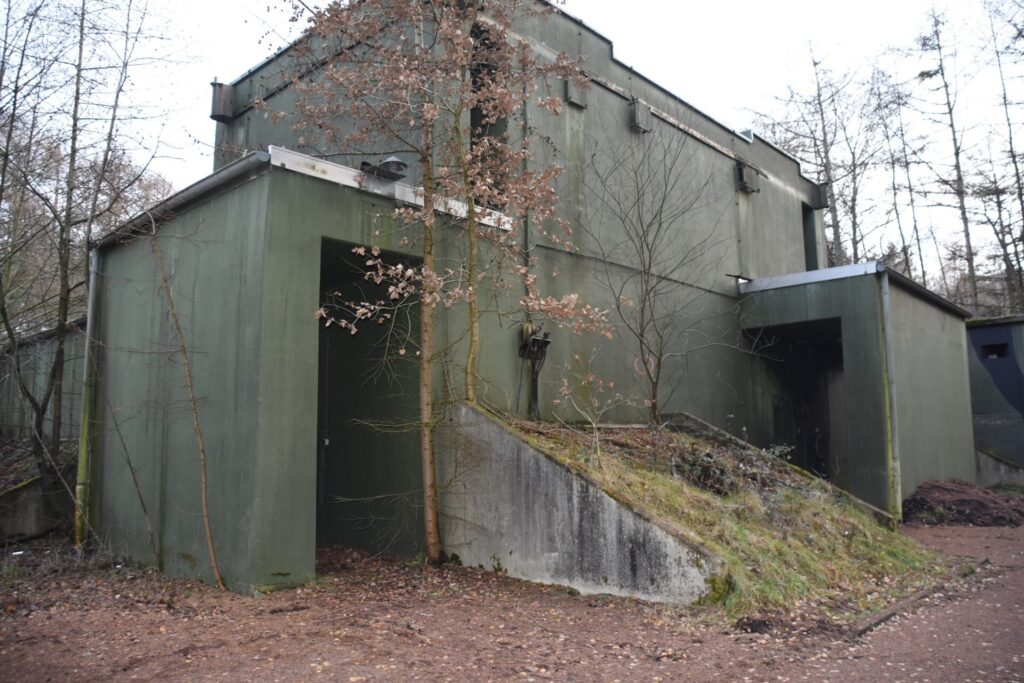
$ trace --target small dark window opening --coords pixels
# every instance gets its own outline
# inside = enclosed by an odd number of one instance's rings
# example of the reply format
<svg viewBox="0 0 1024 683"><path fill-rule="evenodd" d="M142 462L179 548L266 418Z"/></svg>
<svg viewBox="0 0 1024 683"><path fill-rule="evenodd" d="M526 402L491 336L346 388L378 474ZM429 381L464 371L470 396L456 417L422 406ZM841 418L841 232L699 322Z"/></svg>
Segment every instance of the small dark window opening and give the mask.
<svg viewBox="0 0 1024 683"><path fill-rule="evenodd" d="M982 345L982 355L987 359L998 359L1006 357L1008 350L1008 344L1004 343L994 344Z"/></svg>
<svg viewBox="0 0 1024 683"><path fill-rule="evenodd" d="M471 31L474 42L471 69L473 91L476 95L494 86L498 71L495 63L500 46L497 41L501 38L494 37L489 29L477 24ZM471 133L473 142L477 142L486 136L504 139L508 130L508 120L504 117L495 118L492 112L488 112L488 101L485 96L478 99L471 111Z"/></svg>
<svg viewBox="0 0 1024 683"><path fill-rule="evenodd" d="M816 211L810 206L806 204L802 204L803 237L805 258L805 267L807 271L817 270L821 267L819 262L818 253L818 235L816 215Z"/></svg>
<svg viewBox="0 0 1024 683"><path fill-rule="evenodd" d="M507 117L496 117L489 105L490 101L486 93L496 85L498 51L503 48L502 37L494 35L490 29L478 24L472 28L473 52L470 73L475 101L470 113L470 146L474 154L485 154L481 161L503 164L500 151L508 142L508 131L509 125ZM499 210L503 208L503 191L501 187L493 187L494 193L488 203L490 209ZM480 150L489 141L492 146L490 152Z"/></svg>

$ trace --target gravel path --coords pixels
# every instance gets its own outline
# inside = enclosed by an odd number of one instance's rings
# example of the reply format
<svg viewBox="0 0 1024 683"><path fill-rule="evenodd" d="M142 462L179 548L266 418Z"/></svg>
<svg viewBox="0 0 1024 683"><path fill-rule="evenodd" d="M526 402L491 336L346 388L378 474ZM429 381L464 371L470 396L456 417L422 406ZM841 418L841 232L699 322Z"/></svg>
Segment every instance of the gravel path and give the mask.
<svg viewBox="0 0 1024 683"><path fill-rule="evenodd" d="M330 572L309 588L253 599L222 593L191 582L166 580L149 572L98 570L0 582L0 681L328 681L536 681L545 680L612 681L1024 681L1024 528L935 527L907 529L906 533L947 552L989 561L976 574L924 599L862 637L812 614L775 618L767 634L740 632L723 617L615 598L578 596L561 588L531 584L472 569L414 567L337 552L326 558Z"/></svg>
<svg viewBox="0 0 1024 683"><path fill-rule="evenodd" d="M784 678L793 681L881 681L950 682L989 681L1024 682L1024 527L921 527L906 529L907 533L922 542L946 552L992 562L982 568L977 579L950 591L941 591L923 600L907 614L899 615L852 643L825 648Z"/></svg>

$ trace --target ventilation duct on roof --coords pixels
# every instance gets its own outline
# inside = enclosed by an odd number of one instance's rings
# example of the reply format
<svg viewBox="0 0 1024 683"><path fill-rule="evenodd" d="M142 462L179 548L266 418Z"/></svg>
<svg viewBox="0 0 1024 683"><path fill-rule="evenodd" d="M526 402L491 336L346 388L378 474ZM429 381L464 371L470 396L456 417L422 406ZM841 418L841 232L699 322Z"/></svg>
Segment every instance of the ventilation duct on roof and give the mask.
<svg viewBox="0 0 1024 683"><path fill-rule="evenodd" d="M587 91L583 85L573 79L569 79L564 82L565 86L565 101L578 107L582 108L586 108L588 104L587 97Z"/></svg>
<svg viewBox="0 0 1024 683"><path fill-rule="evenodd" d="M752 167L742 161L738 161L736 166L737 170L737 186L739 190L747 194L751 194L760 192L760 186L758 172Z"/></svg>
<svg viewBox="0 0 1024 683"><path fill-rule="evenodd" d="M650 133L653 129L653 116L650 108L638 99L634 98L629 103L630 126L633 131L639 133Z"/></svg>
<svg viewBox="0 0 1024 683"><path fill-rule="evenodd" d="M387 181L394 182L404 178L408 165L395 156L391 156L384 160L379 164L375 164L365 161L361 163L360 170L365 174L377 177Z"/></svg>

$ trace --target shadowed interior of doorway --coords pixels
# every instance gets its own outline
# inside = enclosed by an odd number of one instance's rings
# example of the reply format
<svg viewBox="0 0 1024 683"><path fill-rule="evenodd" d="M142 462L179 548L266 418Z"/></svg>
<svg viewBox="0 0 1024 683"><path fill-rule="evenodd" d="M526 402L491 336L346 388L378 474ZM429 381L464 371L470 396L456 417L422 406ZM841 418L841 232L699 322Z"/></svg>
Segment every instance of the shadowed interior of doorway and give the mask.
<svg viewBox="0 0 1024 683"><path fill-rule="evenodd" d="M418 366L415 337L418 327L418 306L409 306L381 323L365 321L358 324L356 333L335 324L320 323L319 340L317 480L317 546L346 546L391 556L412 557L422 550L422 508L417 423L417 388ZM376 285L364 277L366 259L353 252L354 245L324 238L321 251L321 305L356 304L387 299L387 285ZM385 261L396 264L401 257L382 253Z"/></svg>
<svg viewBox="0 0 1024 683"><path fill-rule="evenodd" d="M838 317L763 328L759 332L764 354L769 360L780 389L773 395L773 439L775 443L792 447L790 458L793 464L842 486L847 470L847 456L845 452L846 406L844 388L844 366L841 322Z"/></svg>

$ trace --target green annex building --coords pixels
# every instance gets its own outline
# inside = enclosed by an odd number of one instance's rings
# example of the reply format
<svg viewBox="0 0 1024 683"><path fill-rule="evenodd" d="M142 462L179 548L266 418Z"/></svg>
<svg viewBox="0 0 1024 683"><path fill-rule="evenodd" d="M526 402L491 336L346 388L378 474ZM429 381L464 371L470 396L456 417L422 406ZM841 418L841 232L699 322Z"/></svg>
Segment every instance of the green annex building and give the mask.
<svg viewBox="0 0 1024 683"><path fill-rule="evenodd" d="M782 391L776 390L771 408L775 442L794 445L793 462L818 474L864 500L899 517L901 502L927 479L974 479L972 432L964 417L970 413L970 395L965 390L967 340L964 321L970 314L878 262L869 262L758 280L739 286L745 295L743 323L752 337L764 345L765 362L774 369Z"/></svg>
<svg viewBox="0 0 1024 683"><path fill-rule="evenodd" d="M394 220L395 207L418 203L416 159L404 158L409 176L395 181L359 172L360 159L325 155L255 105L286 112L296 96L282 74L291 58L288 49L232 83L214 86L218 145L215 172L104 238L95 248L81 414L89 523L115 551L174 575L212 579L202 518L194 416L202 429L207 463L211 529L225 582L242 593L299 584L313 578L318 545L343 544L412 557L422 549L419 453L415 431L393 427L416 421L417 410L415 348L402 357L381 357L390 328L367 326L357 334L321 324L314 315L331 291L370 301L354 247L378 247L389 260L417 265L416 239ZM669 418L694 416L760 446L791 445L793 461L899 518L902 500L924 479L955 477L974 480L974 462L964 312L910 281L873 263L826 270L822 188L802 175L797 161L757 136L728 129L615 59L610 41L564 13L527 19L515 34L543 57L563 52L584 57L591 88L582 92L562 83L563 112L556 117L531 101L527 106L530 128L546 140L535 163L560 165L558 215L575 227L575 251L561 249L521 220L510 229L533 260L540 290L555 297L573 293L600 309L615 306L617 286L638 272L622 244L622 225L600 204L596 185L630 149L683 150L648 187L671 187L665 202L685 201L689 209L661 251L665 263L686 263L669 278L664 312L679 325L678 346L663 370L663 414ZM541 418L577 419L554 399L579 359L626 398L602 416L603 421L638 422L646 416L635 348L620 328L613 339L547 326L552 341L538 382ZM482 319L478 394L483 403L519 417L528 415L529 379L519 355L523 321L489 312ZM454 402L465 353L465 313L457 308L435 312L439 347L446 349L434 392L453 430L472 424L480 444L506 443ZM544 512L557 496L528 488L509 496L521 509L481 510L497 503L478 477L458 507L442 492L443 529L458 517L460 543L471 546L477 529ZM450 202L438 249L440 267L461 263L464 238L458 224L459 207ZM502 562L512 575L555 581L559 576L539 569L546 547L524 543L524 563ZM487 291L487 311L513 309L522 289ZM545 543L557 545L562 528L534 518L528 528L555 533ZM448 477L454 461L438 441L440 468ZM594 498L590 508L614 516L607 500ZM547 473L552 486L577 487L557 473ZM538 469L522 452L520 473ZM401 323L415 327L415 310Z"/></svg>

